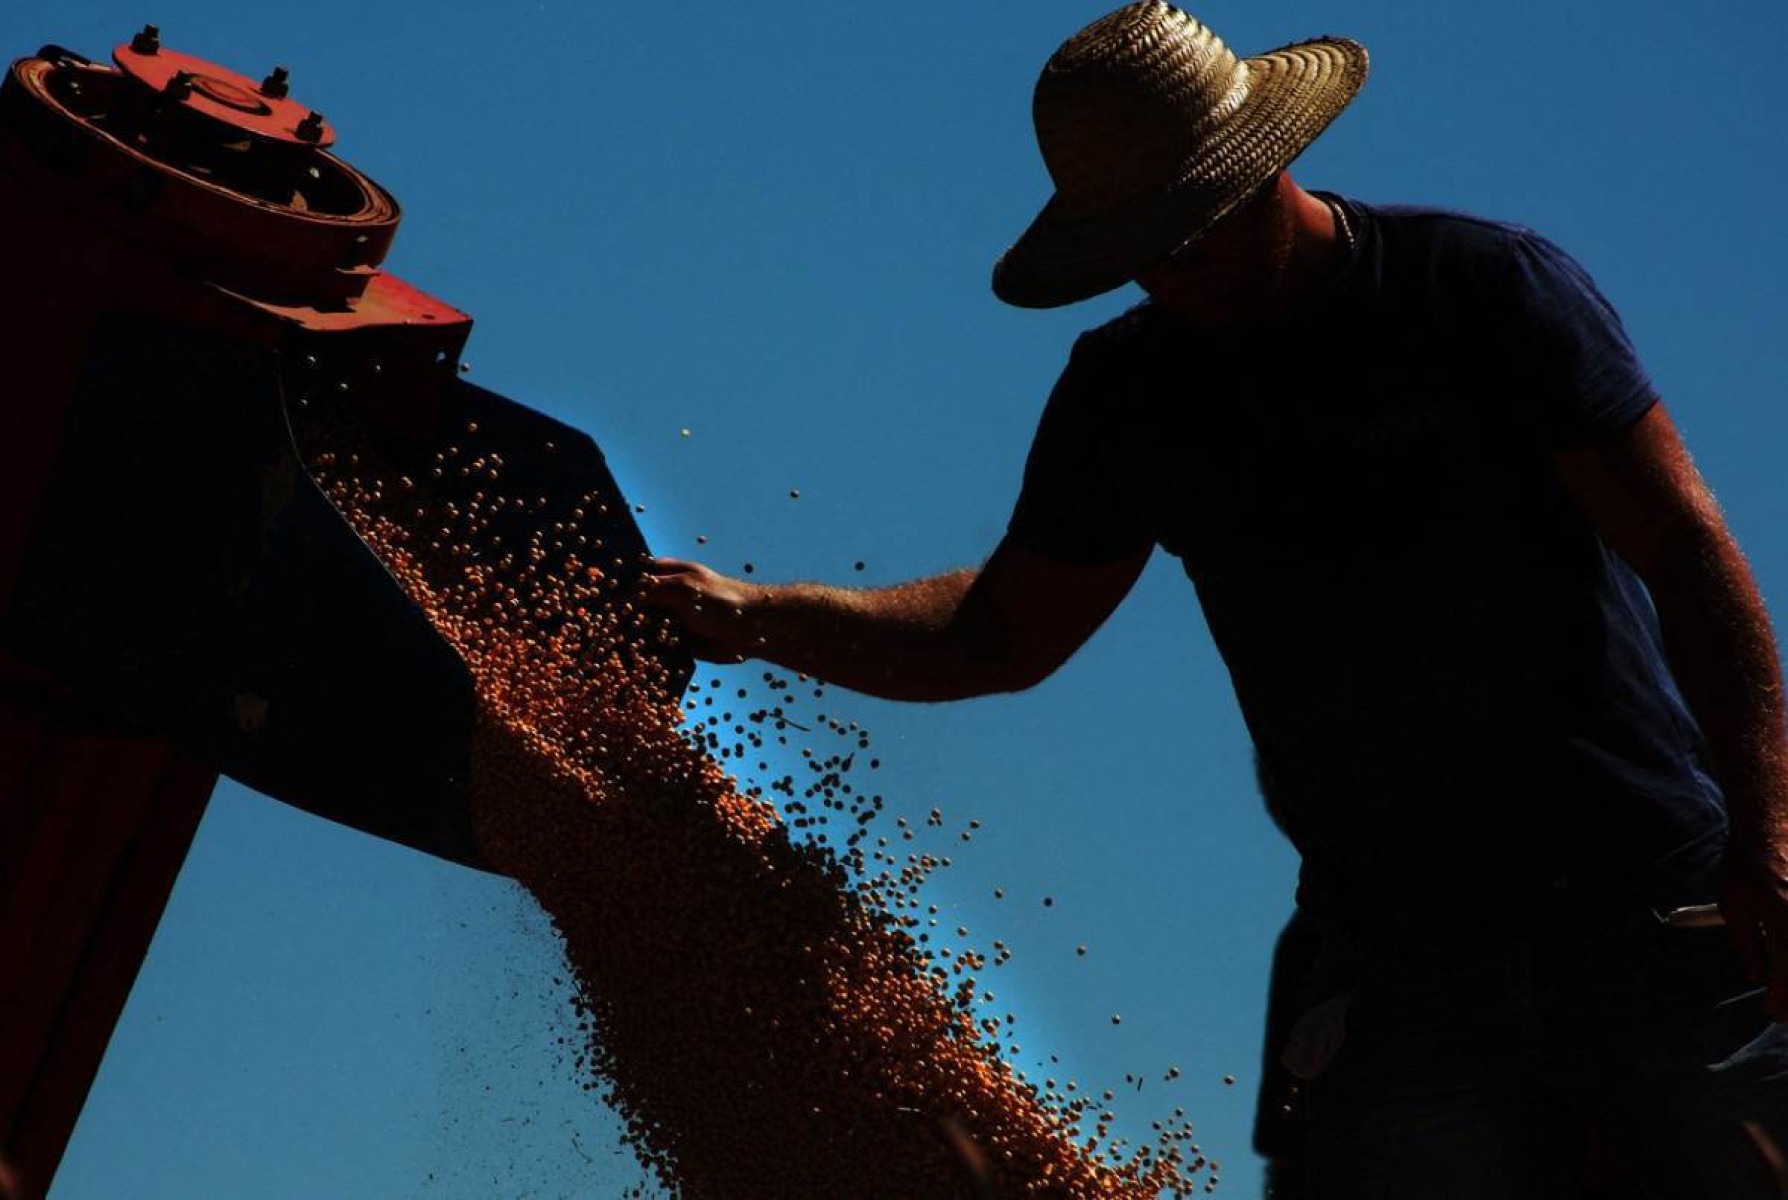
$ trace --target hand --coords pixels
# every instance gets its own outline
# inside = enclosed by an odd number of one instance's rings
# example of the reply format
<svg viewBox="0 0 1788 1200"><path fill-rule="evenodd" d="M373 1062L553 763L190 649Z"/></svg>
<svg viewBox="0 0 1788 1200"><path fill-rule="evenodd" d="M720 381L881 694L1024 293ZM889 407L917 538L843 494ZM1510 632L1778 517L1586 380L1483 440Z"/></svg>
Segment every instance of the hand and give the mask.
<svg viewBox="0 0 1788 1200"><path fill-rule="evenodd" d="M681 627L684 643L699 659L720 663L737 663L758 652L761 641L750 612L768 589L758 585L724 576L701 564L672 558L651 558L642 572L638 599L645 608L667 615Z"/></svg>
<svg viewBox="0 0 1788 1200"><path fill-rule="evenodd" d="M1719 903L1729 931L1753 981L1766 985L1765 1008L1773 1021L1788 1024L1788 843L1788 839L1741 839L1736 832L1725 858Z"/></svg>

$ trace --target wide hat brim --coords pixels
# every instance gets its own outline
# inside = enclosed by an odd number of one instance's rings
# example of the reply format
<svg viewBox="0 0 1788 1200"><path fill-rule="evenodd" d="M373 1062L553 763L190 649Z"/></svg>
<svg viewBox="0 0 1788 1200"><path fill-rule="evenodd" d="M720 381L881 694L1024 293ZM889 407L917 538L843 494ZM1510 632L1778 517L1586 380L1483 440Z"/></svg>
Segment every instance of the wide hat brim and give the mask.
<svg viewBox="0 0 1788 1200"><path fill-rule="evenodd" d="M1173 184L1114 208L1076 212L1058 193L993 268L993 291L1001 300L1020 307L1049 308L1077 302L1121 286L1218 221L1293 162L1354 98L1368 75L1366 48L1348 39L1322 38L1296 43L1246 60L1250 83L1246 98L1209 136Z"/></svg>

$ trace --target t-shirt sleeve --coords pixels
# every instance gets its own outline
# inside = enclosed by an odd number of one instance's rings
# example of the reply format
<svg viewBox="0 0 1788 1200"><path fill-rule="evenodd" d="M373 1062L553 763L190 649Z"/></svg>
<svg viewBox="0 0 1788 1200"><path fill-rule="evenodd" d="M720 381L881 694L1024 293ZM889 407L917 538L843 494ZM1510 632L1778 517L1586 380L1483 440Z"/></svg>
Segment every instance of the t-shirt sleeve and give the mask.
<svg viewBox="0 0 1788 1200"><path fill-rule="evenodd" d="M1550 241L1526 231L1513 242L1510 257L1516 336L1521 344L1517 353L1519 402L1541 444L1550 450L1583 446L1633 425L1655 403L1656 395L1618 316L1583 267Z"/></svg>
<svg viewBox="0 0 1788 1200"><path fill-rule="evenodd" d="M1153 534L1140 499L1139 463L1125 431L1123 387L1082 336L1049 397L1030 450L1020 495L1008 527L1008 536L1019 545L1047 557L1081 565L1098 565L1126 558L1153 545Z"/></svg>

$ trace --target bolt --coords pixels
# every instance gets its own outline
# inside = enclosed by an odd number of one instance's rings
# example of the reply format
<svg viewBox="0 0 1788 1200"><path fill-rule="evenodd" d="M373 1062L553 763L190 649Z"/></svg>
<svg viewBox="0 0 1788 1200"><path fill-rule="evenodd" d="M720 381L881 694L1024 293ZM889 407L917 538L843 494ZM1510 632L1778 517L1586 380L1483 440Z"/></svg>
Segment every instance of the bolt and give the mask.
<svg viewBox="0 0 1788 1200"><path fill-rule="evenodd" d="M158 53L160 48L159 31L158 27L148 23L142 30L133 37L130 47L133 52L143 55L154 55Z"/></svg>
<svg viewBox="0 0 1788 1200"><path fill-rule="evenodd" d="M164 93L169 99L177 101L187 99L193 92L193 76L191 72L182 70L176 72L165 87Z"/></svg>
<svg viewBox="0 0 1788 1200"><path fill-rule="evenodd" d="M323 116L320 112L311 111L303 120L299 122L294 131L297 137L302 140L312 142L320 141L322 135L324 120Z"/></svg>
<svg viewBox="0 0 1788 1200"><path fill-rule="evenodd" d="M285 99L289 93L289 73L286 67L276 66L273 70L262 82L260 89L262 95L272 99Z"/></svg>

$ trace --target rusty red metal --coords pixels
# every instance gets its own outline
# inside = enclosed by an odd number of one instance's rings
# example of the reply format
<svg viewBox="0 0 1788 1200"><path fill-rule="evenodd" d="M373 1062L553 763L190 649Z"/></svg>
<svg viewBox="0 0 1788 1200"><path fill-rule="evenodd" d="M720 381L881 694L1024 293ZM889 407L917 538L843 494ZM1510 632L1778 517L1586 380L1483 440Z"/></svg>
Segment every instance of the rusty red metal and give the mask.
<svg viewBox="0 0 1788 1200"><path fill-rule="evenodd" d="M138 49L132 42L115 47L113 58L123 75L148 91L241 133L303 147L322 149L334 144L334 130L316 113L284 95L284 85L270 86L203 60L159 46L159 38L153 48Z"/></svg>
<svg viewBox="0 0 1788 1200"><path fill-rule="evenodd" d="M85 228L149 250L154 259L190 279L234 285L257 294L322 306L345 305L357 296L388 251L401 216L398 204L381 186L337 157L308 146L225 136L229 128L182 103L171 106L117 71L83 61L26 58L14 63L0 92L0 118L17 134L13 168L28 175L14 189L57 198Z"/></svg>
<svg viewBox="0 0 1788 1200"><path fill-rule="evenodd" d="M28 1195L46 1192L216 780L216 770L163 743L97 728L64 696L32 690L14 675L0 698L0 777L10 781L9 800L0 810L5 860L0 865L0 946L6 946L9 970L0 973L0 1007L8 1034L0 1060L0 1120L8 1155Z"/></svg>
<svg viewBox="0 0 1788 1200"><path fill-rule="evenodd" d="M237 780L324 817L459 863L482 866L471 830L463 762L472 706L470 673L316 487L293 436L294 415L350 414L394 461L426 454L470 420L561 519L607 549L619 582L648 552L593 440L458 377L472 318L382 270L401 216L389 192L326 149L334 131L290 96L283 69L260 82L166 48L150 26L115 52L116 69L51 46L13 63L0 83L0 257L17 303L0 324L0 444L8 460L0 475L0 1158L14 1161L28 1195L46 1192L222 765ZM247 728L230 712L246 694L264 714ZM692 665L664 651L673 690Z"/></svg>
<svg viewBox="0 0 1788 1200"><path fill-rule="evenodd" d="M39 515L94 330L119 313L176 322L252 346L305 355L340 342L339 360L383 364L402 377L407 403L426 409L432 391L454 379L471 318L378 270L401 219L398 203L372 180L324 150L334 137L329 127L301 128L312 110L234 73L138 37L117 51L118 71L52 48L12 64L0 89L0 250L15 294L31 300L10 308L0 339L8 380L0 427L8 468L0 473L0 609L4 609ZM51 678L0 650L0 1030L0 1154L12 1162L28 1195L46 1192L218 775L216 769L163 742L123 729Z"/></svg>

